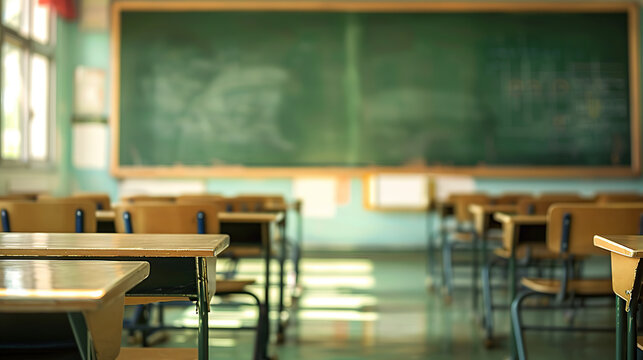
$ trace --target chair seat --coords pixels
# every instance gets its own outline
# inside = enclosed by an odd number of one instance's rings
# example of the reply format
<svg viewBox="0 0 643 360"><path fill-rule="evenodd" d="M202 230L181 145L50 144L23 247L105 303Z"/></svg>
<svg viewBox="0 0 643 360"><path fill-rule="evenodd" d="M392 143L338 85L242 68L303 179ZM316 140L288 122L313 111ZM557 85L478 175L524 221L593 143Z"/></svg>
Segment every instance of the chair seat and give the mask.
<svg viewBox="0 0 643 360"><path fill-rule="evenodd" d="M611 279L581 279L579 280L570 280L568 284L568 291L580 295L594 296L595 295L612 295L613 293ZM521 278L521 284L531 290L542 293L549 294L556 294L560 291L561 281L556 279L534 278Z"/></svg>
<svg viewBox="0 0 643 360"><path fill-rule="evenodd" d="M472 242L473 240L473 236L472 232L455 232L451 234L451 237L454 241L459 242ZM487 234L487 238L486 236L487 241L501 241L502 237L498 234L493 232Z"/></svg>
<svg viewBox="0 0 643 360"><path fill-rule="evenodd" d="M521 245L516 248L516 258L524 258L526 255L529 248L531 258L536 259L541 259L546 260L559 258L559 255L552 252L548 250L545 243L536 243L538 244L526 245ZM508 260L511 256L511 250L503 248L498 248L494 250L494 254L497 256Z"/></svg>
<svg viewBox="0 0 643 360"><path fill-rule="evenodd" d="M143 305L147 304L163 302L184 301L190 301L189 297L172 297L150 296L126 296L124 299L124 305Z"/></svg>
<svg viewBox="0 0 643 360"><path fill-rule="evenodd" d="M121 348L117 360L137 360L142 359L165 360L196 360L198 357L198 350L195 348L152 348L148 347L142 348L136 348L127 347Z"/></svg>
<svg viewBox="0 0 643 360"><path fill-rule="evenodd" d="M637 345L638 349L643 350L643 336L638 336L637 339Z"/></svg>
<svg viewBox="0 0 643 360"><path fill-rule="evenodd" d="M262 250L261 246L240 246L229 246L222 255L228 256L239 257L256 257L262 255Z"/></svg>
<svg viewBox="0 0 643 360"><path fill-rule="evenodd" d="M245 286L255 283L257 281L248 279L246 280L236 280L217 280L216 287L216 294L218 295L223 293L227 293L244 291Z"/></svg>

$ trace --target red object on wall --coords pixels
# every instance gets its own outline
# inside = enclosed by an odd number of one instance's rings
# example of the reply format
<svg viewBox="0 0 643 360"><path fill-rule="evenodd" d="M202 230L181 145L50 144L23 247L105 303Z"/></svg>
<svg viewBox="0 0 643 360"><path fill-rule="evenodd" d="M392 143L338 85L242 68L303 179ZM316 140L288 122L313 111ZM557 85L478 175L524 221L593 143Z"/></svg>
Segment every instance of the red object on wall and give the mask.
<svg viewBox="0 0 643 360"><path fill-rule="evenodd" d="M75 0L38 0L39 5L49 5L51 9L57 13L63 18L68 20L72 20L76 19L77 15L76 6Z"/></svg>

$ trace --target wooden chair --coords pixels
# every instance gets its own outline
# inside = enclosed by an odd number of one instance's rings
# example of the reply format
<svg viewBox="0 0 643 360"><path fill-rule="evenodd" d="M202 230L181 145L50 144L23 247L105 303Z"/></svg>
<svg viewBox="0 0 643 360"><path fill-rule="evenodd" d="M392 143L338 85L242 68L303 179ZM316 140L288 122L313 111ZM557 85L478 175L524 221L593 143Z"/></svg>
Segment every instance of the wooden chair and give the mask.
<svg viewBox="0 0 643 360"><path fill-rule="evenodd" d="M484 343L486 347L491 347L495 344L494 335L494 312L499 306L493 304L493 290L491 284L493 269L497 267L507 267L514 246L515 244L517 264L521 270L527 270L536 267L540 273L544 267L551 268L551 263L557 259L558 255L551 252L545 246L545 226L533 225L524 225L520 227L520 239L516 240L517 234L514 234L513 229L506 229L503 233L503 247L494 249L492 258L483 264L482 275L482 286L485 336ZM559 203L557 195L544 198L524 198L519 200L517 204L517 214L524 215L546 215L551 205ZM575 203L593 203L592 199L584 199L574 195L568 201ZM568 199L567 195L561 196ZM518 244L513 243L518 240Z"/></svg>
<svg viewBox="0 0 643 360"><path fill-rule="evenodd" d="M559 199L553 196L552 197L540 198L525 198L518 201L517 205L518 209L517 213L525 215L546 215L550 206L554 204L563 202L568 203L592 203L594 199L586 199L574 196L570 199L559 200Z"/></svg>
<svg viewBox="0 0 643 360"><path fill-rule="evenodd" d="M257 198L261 199L263 203L262 206L262 211L266 211L272 208L279 207L286 208L286 203L285 199L282 195L278 194L240 194L235 198L240 199L257 199Z"/></svg>
<svg viewBox="0 0 643 360"><path fill-rule="evenodd" d="M453 291L453 253L455 249L470 250L474 250L473 245L475 233L472 222L473 217L469 210L469 205L474 204L488 204L493 201L488 195L480 193L469 193L467 194L452 194L449 199L454 205L454 217L456 222L456 226L455 230L449 233L443 232L441 236L442 242L443 261L442 266L442 280L443 288L446 292L445 301L450 302Z"/></svg>
<svg viewBox="0 0 643 360"><path fill-rule="evenodd" d="M533 199L533 195L526 193L504 193L492 199L494 204L503 205L514 205L518 204L521 200L528 199Z"/></svg>
<svg viewBox="0 0 643 360"><path fill-rule="evenodd" d="M111 210L111 200L109 195L105 193L78 193L70 196L75 199L81 199L88 200L92 202L96 205L96 210Z"/></svg>
<svg viewBox="0 0 643 360"><path fill-rule="evenodd" d="M164 202L171 203L175 202L176 196L167 196L145 195L133 195L121 197L121 201L125 203L131 203L152 202L156 203L159 202Z"/></svg>
<svg viewBox="0 0 643 360"><path fill-rule="evenodd" d="M580 195L576 193L574 193L552 192L554 193L543 193L536 197L536 199L545 200L552 200L556 202L575 202L579 200L584 200L585 198Z"/></svg>
<svg viewBox="0 0 643 360"><path fill-rule="evenodd" d="M596 279L583 277L575 268L575 262L579 257L596 256L609 256L608 252L593 246L593 238L595 234L635 234L640 233L643 213L643 204L609 204L605 205L589 204L556 204L549 209L547 217L547 235L546 244L549 251L557 255L561 265L561 275L558 279L528 277L522 278L520 282L525 290L514 299L511 306L511 317L518 358L522 360L527 358L523 335L524 328L521 317L522 306L525 299L535 296L544 296L553 298L557 300L552 307L584 297L603 297L613 298L611 281L609 277ZM558 327L551 330L558 330L562 328Z"/></svg>
<svg viewBox="0 0 643 360"><path fill-rule="evenodd" d="M237 197L224 198L225 210L229 212L261 212L263 211L266 200L263 196L235 196Z"/></svg>
<svg viewBox="0 0 643 360"><path fill-rule="evenodd" d="M180 204L164 203L153 203L146 202L139 204L117 204L114 208L116 214L115 221L116 230L120 233L169 234L217 234L220 230L218 215L220 207L215 204L205 203L184 203ZM257 296L246 289L247 285L253 284L255 280L226 280L217 280L215 295L220 296L239 294L250 296L256 302L258 309L258 317L257 332L255 340L254 359L267 359L267 326L269 326L268 315L268 310ZM163 307L159 304L159 312L162 326L162 315ZM150 299L151 303L163 299ZM139 309L138 316L142 313Z"/></svg>
<svg viewBox="0 0 643 360"><path fill-rule="evenodd" d="M221 211L225 211L225 207L223 206L223 202L225 198L221 195L215 194L184 194L177 197L175 201L179 204L186 203L221 203Z"/></svg>
<svg viewBox="0 0 643 360"><path fill-rule="evenodd" d="M0 201L25 200L23 201L36 201L39 196L41 196L40 194L34 193L13 193L11 194L0 195Z"/></svg>
<svg viewBox="0 0 643 360"><path fill-rule="evenodd" d="M56 233L75 232L96 232L95 205L88 201L84 200L58 199L49 199L44 202L20 201L0 201L0 209L3 231L8 232L52 232Z"/></svg>
<svg viewBox="0 0 643 360"><path fill-rule="evenodd" d="M63 233L86 232L91 233L96 232L95 207L91 202L84 200L69 201L65 200L61 201L52 199L45 203L22 200L8 201L4 200L0 201L0 215L1 223L0 230L7 232L30 232ZM44 313L12 314L0 314L0 321L3 325L0 335L2 347L20 349L33 349L37 348L48 349L63 348L76 349L76 345L69 321L65 314L55 313ZM32 331L39 328L37 332Z"/></svg>
<svg viewBox="0 0 643 360"><path fill-rule="evenodd" d="M619 193L613 192L615 193L600 193L596 194L595 199L596 204L616 203L624 203L639 202L643 202L643 194L634 192L625 192Z"/></svg>

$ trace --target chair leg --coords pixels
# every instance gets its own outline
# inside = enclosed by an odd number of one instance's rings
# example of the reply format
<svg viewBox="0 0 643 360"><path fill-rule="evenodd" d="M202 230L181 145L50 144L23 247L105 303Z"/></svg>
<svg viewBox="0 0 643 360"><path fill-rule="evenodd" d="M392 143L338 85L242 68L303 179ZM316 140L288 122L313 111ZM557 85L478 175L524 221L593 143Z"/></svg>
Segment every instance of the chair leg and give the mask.
<svg viewBox="0 0 643 360"><path fill-rule="evenodd" d="M164 305L162 302L157 304L158 310L159 322L159 326L162 327L164 326Z"/></svg>
<svg viewBox="0 0 643 360"><path fill-rule="evenodd" d="M444 260L446 256L445 253L447 245L446 232L441 228L439 233L440 243L442 255L442 262L440 267L440 271L441 285L442 289L445 289L447 284L445 266L445 262Z"/></svg>
<svg viewBox="0 0 643 360"><path fill-rule="evenodd" d="M523 329L522 324L521 311L521 307L523 302L527 297L535 295L544 295L539 293L531 291L527 291L519 294L511 303L511 319L513 327L514 335L514 339L518 360L527 360L526 348L524 342Z"/></svg>
<svg viewBox="0 0 643 360"><path fill-rule="evenodd" d="M427 260L426 276L427 284L429 288L433 288L435 279L433 278L435 264L434 261L435 256L434 255L435 251L433 238L433 234L432 230L433 228L431 224L432 220L430 214L427 221L429 225L427 227L427 245L426 262Z"/></svg>
<svg viewBox="0 0 643 360"><path fill-rule="evenodd" d="M485 264L482 270L482 281L483 303L484 316L483 321L485 329L485 347L491 347L493 340L493 309L491 281L491 272L498 259L494 259Z"/></svg>
<svg viewBox="0 0 643 360"><path fill-rule="evenodd" d="M268 344L269 340L267 334L268 334L267 330L269 325L268 313L267 308L263 302L259 298L259 297L252 293L247 291L235 291L216 295L244 294L253 298L257 305L258 309L258 316L253 355L253 360L265 360L269 359L268 355Z"/></svg>
<svg viewBox="0 0 643 360"><path fill-rule="evenodd" d="M228 268L223 274L224 279L231 279L235 277L236 275L238 266L239 258L235 257L230 257L229 259Z"/></svg>
<svg viewBox="0 0 643 360"><path fill-rule="evenodd" d="M453 276L452 263L453 243L446 243L443 248L443 263L444 279L446 294L445 301L450 302L452 297L453 291Z"/></svg>
<svg viewBox="0 0 643 360"><path fill-rule="evenodd" d="M294 241L292 247L293 267L295 279L294 278L295 285L294 283L295 289L294 296L298 297L301 295L299 287L300 285L300 268L301 250L299 244Z"/></svg>

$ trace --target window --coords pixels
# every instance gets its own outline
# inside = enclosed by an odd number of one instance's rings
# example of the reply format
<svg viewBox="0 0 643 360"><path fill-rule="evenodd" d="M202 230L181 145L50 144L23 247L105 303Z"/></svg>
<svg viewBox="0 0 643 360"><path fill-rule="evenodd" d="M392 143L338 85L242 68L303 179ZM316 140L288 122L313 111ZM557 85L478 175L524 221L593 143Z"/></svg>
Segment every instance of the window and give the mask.
<svg viewBox="0 0 643 360"><path fill-rule="evenodd" d="M0 165L29 165L51 162L52 158L52 92L53 83L52 79L54 60L53 15L48 6L38 4L40 0L0 0L1 21L0 30L0 63Z"/></svg>

